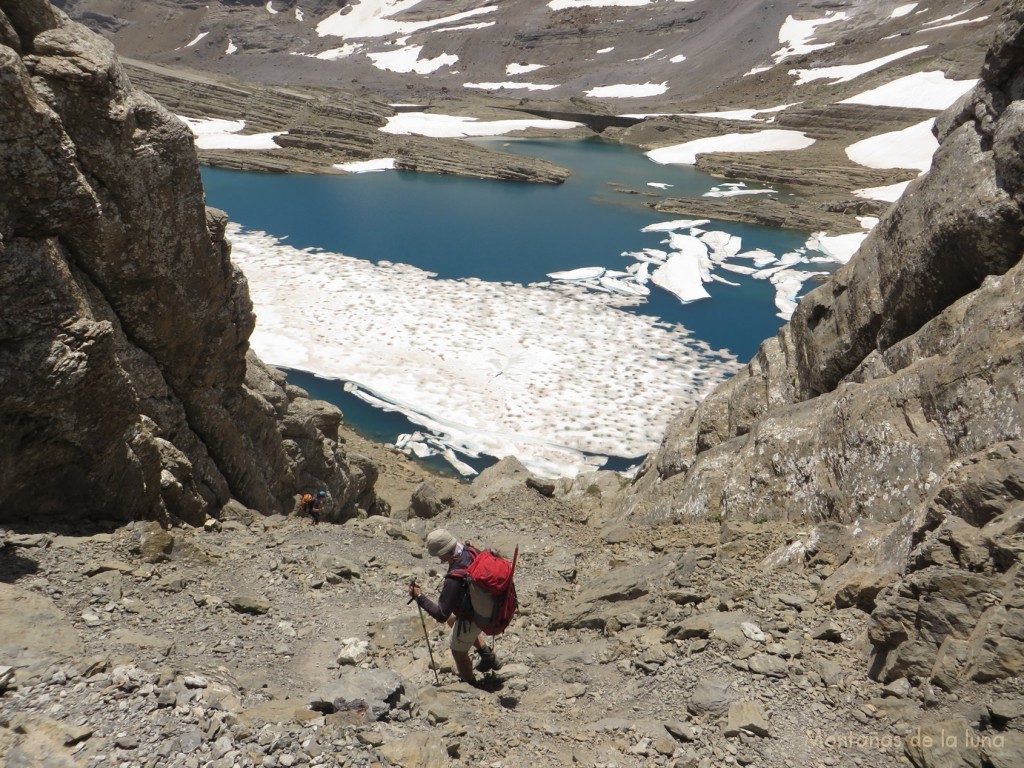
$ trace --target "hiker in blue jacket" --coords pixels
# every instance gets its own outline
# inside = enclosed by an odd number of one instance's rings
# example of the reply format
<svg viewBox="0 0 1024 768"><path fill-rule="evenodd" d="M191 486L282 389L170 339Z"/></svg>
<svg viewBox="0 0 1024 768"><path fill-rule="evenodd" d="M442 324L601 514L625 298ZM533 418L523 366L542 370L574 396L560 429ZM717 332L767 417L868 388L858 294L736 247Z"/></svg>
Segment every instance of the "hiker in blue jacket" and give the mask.
<svg viewBox="0 0 1024 768"><path fill-rule="evenodd" d="M428 535L426 544L429 554L439 559L449 567L437 603L423 595L418 585L410 583L409 594L424 611L440 622L446 622L452 626L450 648L460 679L474 685L475 677L469 652L474 646L482 658L476 668L481 672L499 669L501 665L481 634L481 629L489 620L494 608L494 597L452 571L465 571L473 560L472 551L446 530L438 529Z"/></svg>

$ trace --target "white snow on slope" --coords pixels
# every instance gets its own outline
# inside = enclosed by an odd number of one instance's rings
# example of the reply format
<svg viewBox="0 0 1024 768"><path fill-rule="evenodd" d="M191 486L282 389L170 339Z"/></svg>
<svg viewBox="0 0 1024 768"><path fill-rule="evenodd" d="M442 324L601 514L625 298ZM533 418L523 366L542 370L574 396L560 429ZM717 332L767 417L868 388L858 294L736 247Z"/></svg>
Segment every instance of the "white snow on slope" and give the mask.
<svg viewBox="0 0 1024 768"><path fill-rule="evenodd" d="M828 79L834 84L850 81L866 73L880 68L892 62L926 49L928 45L923 46L917 46L869 61L858 64L842 65L812 69L798 69L790 70L790 74L797 75L797 86L820 79Z"/></svg>
<svg viewBox="0 0 1024 768"><path fill-rule="evenodd" d="M668 89L667 83L656 84L652 83L642 84L620 84L596 87L584 92L589 96L596 98L630 98L645 97L664 94Z"/></svg>
<svg viewBox="0 0 1024 768"><path fill-rule="evenodd" d="M846 153L850 160L863 166L882 169L893 168L903 168L916 169L923 173L929 169L933 153L939 146L931 130L935 120L930 119L904 129L870 137L855 143L846 148Z"/></svg>
<svg viewBox="0 0 1024 768"><path fill-rule="evenodd" d="M423 45L412 45L393 51L370 53L366 54L379 69L400 73L429 74L443 67L455 64L458 60L458 56L451 54L442 54L432 59L419 60L419 55L422 51Z"/></svg>
<svg viewBox="0 0 1024 768"><path fill-rule="evenodd" d="M498 136L533 127L557 130L568 130L582 125L576 122L540 118L526 119L491 120L480 120L476 118L417 112L407 112L393 115L380 130L386 133L425 136L439 138L453 138Z"/></svg>
<svg viewBox="0 0 1024 768"><path fill-rule="evenodd" d="M449 24L466 19L496 11L498 6L487 6L448 16L423 20L402 22L394 21L390 17L411 9L419 4L422 0L359 0L353 4L346 5L336 13L321 21L316 28L319 37L336 36L346 39L376 38L410 34L420 30Z"/></svg>
<svg viewBox="0 0 1024 768"><path fill-rule="evenodd" d="M977 80L967 80L959 81L946 78L942 71L916 72L839 102L843 104L862 104L866 105L943 110L949 107L959 98L973 88Z"/></svg>
<svg viewBox="0 0 1024 768"><path fill-rule="evenodd" d="M677 164L694 165L697 153L722 152L748 152L787 151L803 149L812 145L815 140L798 131L769 129L755 133L731 134L709 137L649 151L645 154L655 162L663 164Z"/></svg>
<svg viewBox="0 0 1024 768"><path fill-rule="evenodd" d="M488 90L551 90L560 86L554 84L537 84L517 82L485 82L477 83L467 82L462 85L466 88Z"/></svg>
<svg viewBox="0 0 1024 768"><path fill-rule="evenodd" d="M176 116L186 123L193 133L196 147L202 149L280 150L280 145L273 142L273 137L287 133L283 131L252 134L241 134L246 122L242 120L232 121L220 119L196 119L178 115Z"/></svg>
<svg viewBox="0 0 1024 768"><path fill-rule="evenodd" d="M813 44L809 43L815 36L818 27L847 19L845 12L839 12L818 19L804 20L797 20L792 16L788 16L779 33L779 42L785 46L773 55L773 61L778 64L790 57L807 53L831 47L835 43Z"/></svg>

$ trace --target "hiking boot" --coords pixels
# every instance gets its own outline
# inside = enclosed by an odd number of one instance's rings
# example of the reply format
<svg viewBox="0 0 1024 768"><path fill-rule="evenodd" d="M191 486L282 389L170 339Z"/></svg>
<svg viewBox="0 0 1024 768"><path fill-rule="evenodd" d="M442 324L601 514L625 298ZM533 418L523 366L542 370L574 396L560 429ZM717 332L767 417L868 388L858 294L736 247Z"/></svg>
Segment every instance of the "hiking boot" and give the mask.
<svg viewBox="0 0 1024 768"><path fill-rule="evenodd" d="M502 665L498 660L494 652L489 648L477 649L481 657L475 668L481 673L500 669Z"/></svg>

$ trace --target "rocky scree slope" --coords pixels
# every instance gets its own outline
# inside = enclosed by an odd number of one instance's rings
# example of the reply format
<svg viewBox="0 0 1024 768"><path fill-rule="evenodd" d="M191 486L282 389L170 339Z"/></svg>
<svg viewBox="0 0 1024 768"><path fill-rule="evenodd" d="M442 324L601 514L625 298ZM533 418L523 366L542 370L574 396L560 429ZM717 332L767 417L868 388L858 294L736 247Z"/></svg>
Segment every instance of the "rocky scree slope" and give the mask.
<svg viewBox="0 0 1024 768"><path fill-rule="evenodd" d="M1024 689L1019 678L958 682L952 690L873 680L862 661L871 619L855 604L841 609L818 595L849 541L839 525L819 536L812 558L785 556L806 531L783 524L702 521L601 523L622 491L606 475L562 489L535 482L515 460L508 459L483 473L455 502L318 527L301 518L257 515L232 501L218 524L201 529L137 523L106 533L76 525L44 534L3 533L0 566L0 647L7 666L0 667L0 751L13 764L43 768L241 766L565 766L845 766L1017 766L1024 757ZM406 602L405 586L412 578L433 591L440 580L439 564L424 556L424 536L436 525L509 554L518 545L520 614L495 647L504 664L487 692L458 683L446 647L447 630L427 618L427 630L439 668L436 682L420 618ZM943 731L956 737L956 749L934 747Z"/></svg>
<svg viewBox="0 0 1024 768"><path fill-rule="evenodd" d="M0 422L0 519L49 520L52 516L181 519L199 525L232 498L264 511L291 511L296 490L307 487L329 488L341 516L374 507L376 467L338 442L339 410L310 400L246 351L254 320L245 279L230 263L224 215L206 208L190 131L154 101L131 87L110 43L74 23L44 0L4 0L0 5L0 54L2 65L0 165L5 179L0 199Z"/></svg>

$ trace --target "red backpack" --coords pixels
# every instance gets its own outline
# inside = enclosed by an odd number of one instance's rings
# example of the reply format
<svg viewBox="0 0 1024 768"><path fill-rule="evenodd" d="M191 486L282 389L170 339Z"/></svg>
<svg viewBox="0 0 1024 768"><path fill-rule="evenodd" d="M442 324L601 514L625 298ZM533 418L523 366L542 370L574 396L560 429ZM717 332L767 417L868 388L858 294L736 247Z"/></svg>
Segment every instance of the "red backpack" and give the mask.
<svg viewBox="0 0 1024 768"><path fill-rule="evenodd" d="M469 583L475 584L494 598L494 611L487 624L481 627L484 633L492 636L500 634L507 628L518 607L516 592L513 578L518 555L518 546L511 562L491 550L479 550L466 543L466 548L472 555L472 561L467 568L453 569L448 575L465 580Z"/></svg>

